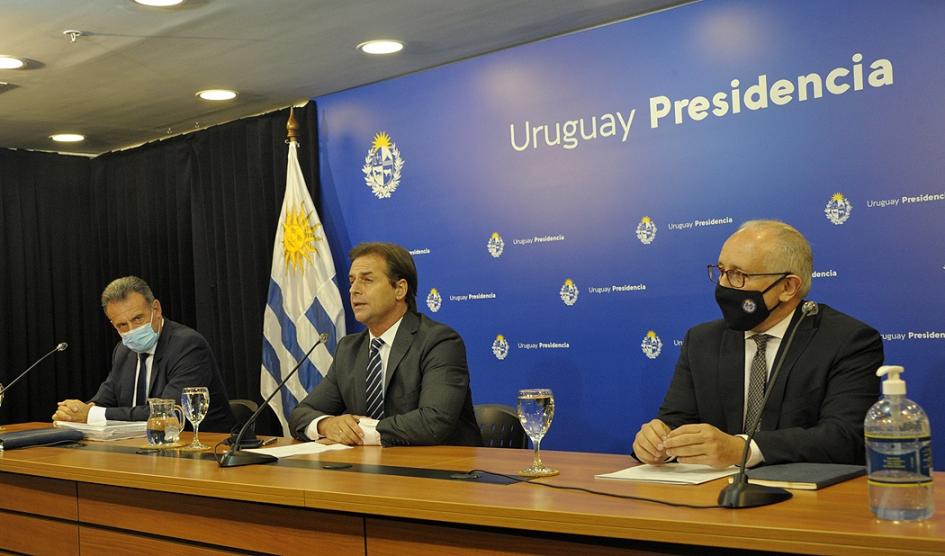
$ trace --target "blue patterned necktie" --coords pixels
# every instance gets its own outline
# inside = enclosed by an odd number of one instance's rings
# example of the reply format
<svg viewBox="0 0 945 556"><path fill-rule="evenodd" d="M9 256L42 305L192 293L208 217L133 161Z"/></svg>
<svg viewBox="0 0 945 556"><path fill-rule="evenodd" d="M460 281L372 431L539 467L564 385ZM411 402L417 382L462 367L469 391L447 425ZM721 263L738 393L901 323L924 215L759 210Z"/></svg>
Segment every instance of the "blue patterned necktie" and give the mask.
<svg viewBox="0 0 945 556"><path fill-rule="evenodd" d="M384 407L382 362L380 352L380 348L385 342L380 338L376 338L371 341L370 357L367 369L366 384L367 416L376 419L381 419L384 415Z"/></svg>
<svg viewBox="0 0 945 556"><path fill-rule="evenodd" d="M140 359L136 388L136 396L133 405L144 405L147 401L147 392L148 388L147 373L147 368L146 361L150 354L146 353L139 354L139 361Z"/></svg>
<svg viewBox="0 0 945 556"><path fill-rule="evenodd" d="M756 343L756 352L752 360L750 374L747 405L744 425L744 433L750 434L749 428L751 423L755 422L755 431L760 427L760 418L768 374L766 355L766 345L771 336L764 334L757 334L751 337Z"/></svg>

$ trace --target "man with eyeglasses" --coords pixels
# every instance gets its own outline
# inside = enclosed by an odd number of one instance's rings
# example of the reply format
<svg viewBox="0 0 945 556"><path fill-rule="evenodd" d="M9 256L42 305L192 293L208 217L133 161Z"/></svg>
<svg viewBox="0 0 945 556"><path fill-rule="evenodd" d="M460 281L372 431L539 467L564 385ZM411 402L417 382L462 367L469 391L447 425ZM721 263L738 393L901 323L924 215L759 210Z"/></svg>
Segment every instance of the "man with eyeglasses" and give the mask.
<svg viewBox="0 0 945 556"><path fill-rule="evenodd" d="M641 427L633 442L634 457L645 463L659 464L675 458L677 462L707 464L718 468L740 463L750 423L757 423L747 465L805 462L864 463L863 422L867 410L879 398L879 379L874 373L883 362L883 345L877 330L823 304L800 308L812 284L812 252L809 244L800 232L786 223L769 220L748 221L724 242L717 264L708 265L709 279L716 283L715 297L724 317L688 330L671 384L656 418ZM769 375L781 358L785 359L775 383L767 384ZM786 355L780 348L796 325L797 332ZM772 390L766 404L761 403L768 388Z"/></svg>
<svg viewBox="0 0 945 556"><path fill-rule="evenodd" d="M147 401L148 397L172 399L179 404L182 388L194 386L205 386L209 388L210 404L206 417L201 423L201 431L229 432L235 423L223 382L211 350L203 336L191 328L163 317L160 301L156 299L147 283L137 276L126 276L112 281L104 290L101 297L102 308L121 339L113 351L111 372L88 403L73 398L61 401L52 417L56 421L103 423L108 420L147 421L150 412Z"/></svg>

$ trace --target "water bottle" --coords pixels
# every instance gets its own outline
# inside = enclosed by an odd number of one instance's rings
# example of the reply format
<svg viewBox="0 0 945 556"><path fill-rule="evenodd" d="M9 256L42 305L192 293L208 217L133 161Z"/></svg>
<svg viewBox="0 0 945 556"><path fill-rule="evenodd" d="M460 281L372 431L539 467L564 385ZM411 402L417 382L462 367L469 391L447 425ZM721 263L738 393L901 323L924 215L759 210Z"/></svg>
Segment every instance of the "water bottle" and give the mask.
<svg viewBox="0 0 945 556"><path fill-rule="evenodd" d="M934 513L931 434L928 417L919 405L905 397L906 386L899 376L905 369L900 366L882 366L875 373L887 377L883 384L883 397L870 408L864 421L869 495L871 510L878 518L888 520L923 520L932 517Z"/></svg>

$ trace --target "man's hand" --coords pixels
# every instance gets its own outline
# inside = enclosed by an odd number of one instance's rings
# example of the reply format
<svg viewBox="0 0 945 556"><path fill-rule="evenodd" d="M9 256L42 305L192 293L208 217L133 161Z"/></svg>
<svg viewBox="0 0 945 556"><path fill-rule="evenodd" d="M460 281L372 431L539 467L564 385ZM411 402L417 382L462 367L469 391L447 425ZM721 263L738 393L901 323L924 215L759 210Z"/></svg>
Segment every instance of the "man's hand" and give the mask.
<svg viewBox="0 0 945 556"><path fill-rule="evenodd" d="M362 445L364 434L359 425L359 421L360 417L348 414L339 416L325 418L318 422L317 428L320 435L327 438L333 442L348 445Z"/></svg>
<svg viewBox="0 0 945 556"><path fill-rule="evenodd" d="M666 454L670 456L676 456L678 462L683 463L705 464L717 468L723 468L740 463L746 440L740 437L726 434L710 424L689 424L678 427L668 434L663 442Z"/></svg>
<svg viewBox="0 0 945 556"><path fill-rule="evenodd" d="M644 424L636 435L633 444L633 448L634 456L641 462L653 465L659 465L663 463L667 460L667 455L663 444L664 440L670 432L670 428L659 419L654 419L649 422Z"/></svg>
<svg viewBox="0 0 945 556"><path fill-rule="evenodd" d="M87 404L79 400L73 399L69 399L58 402L57 410L52 416L52 420L57 421L62 421L79 422L83 423L87 422L88 413L93 404L89 403Z"/></svg>

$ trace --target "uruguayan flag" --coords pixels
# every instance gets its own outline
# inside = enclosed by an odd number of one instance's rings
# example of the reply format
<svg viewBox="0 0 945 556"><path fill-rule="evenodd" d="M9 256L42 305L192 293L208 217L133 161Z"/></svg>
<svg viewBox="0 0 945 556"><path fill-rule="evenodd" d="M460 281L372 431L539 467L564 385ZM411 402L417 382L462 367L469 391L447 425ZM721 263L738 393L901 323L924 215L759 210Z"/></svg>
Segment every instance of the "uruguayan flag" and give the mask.
<svg viewBox="0 0 945 556"><path fill-rule="evenodd" d="M264 319L261 380L260 389L263 398L269 395L283 378L292 370L321 334L327 334L327 341L316 348L302 364L296 376L289 380L281 393L275 396L270 404L281 422L284 433L288 437L287 416L329 370L337 339L345 335L344 313L335 275L335 269L321 223L305 183L298 160L296 141L291 141L289 147L286 189L275 239L268 296Z"/></svg>

